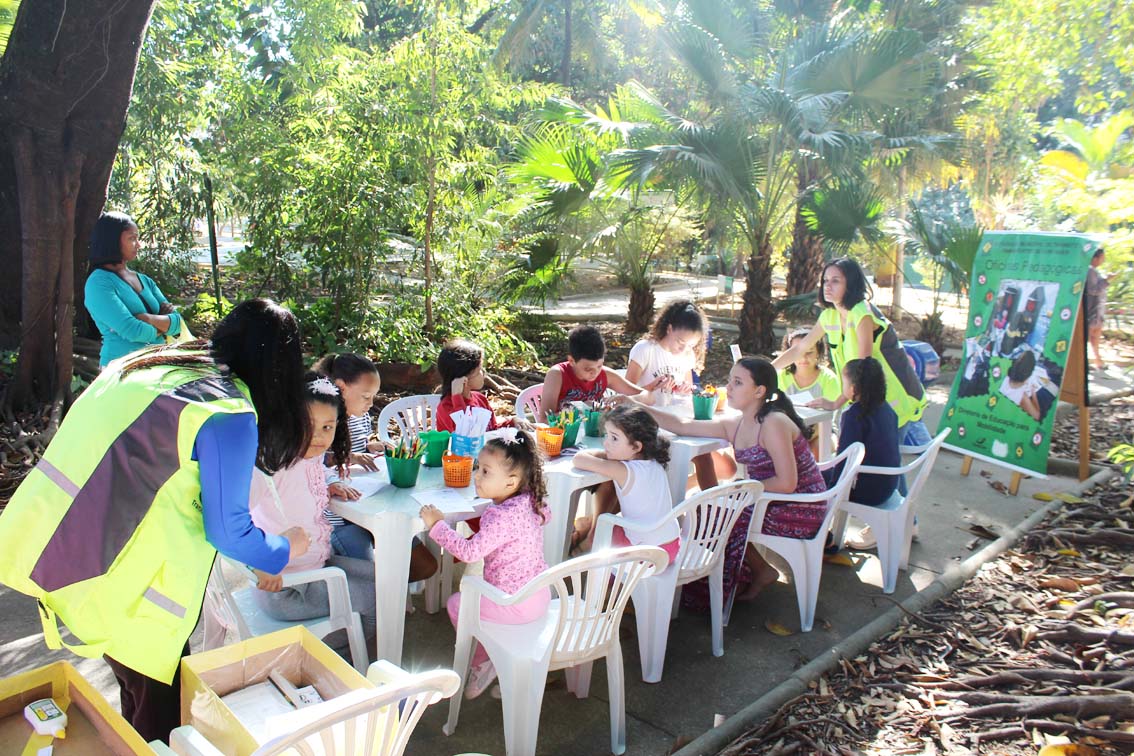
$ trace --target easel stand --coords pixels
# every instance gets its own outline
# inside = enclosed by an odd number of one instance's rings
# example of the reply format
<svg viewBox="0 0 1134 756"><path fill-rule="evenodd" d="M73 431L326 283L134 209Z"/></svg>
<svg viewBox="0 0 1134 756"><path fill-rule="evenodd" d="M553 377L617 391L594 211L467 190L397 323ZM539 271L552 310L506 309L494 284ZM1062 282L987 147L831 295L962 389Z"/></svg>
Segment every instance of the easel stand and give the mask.
<svg viewBox="0 0 1134 756"><path fill-rule="evenodd" d="M1078 476L1080 482L1090 476L1090 437L1089 404L1086 353L1086 323L1083 317L1083 307L1079 306L1060 392L1059 400L1078 406L1079 426L1079 443ZM1014 470L1007 490L1012 496L1018 495L1019 487L1026 474ZM961 475L967 477L970 473L974 458L965 454L962 461Z"/></svg>

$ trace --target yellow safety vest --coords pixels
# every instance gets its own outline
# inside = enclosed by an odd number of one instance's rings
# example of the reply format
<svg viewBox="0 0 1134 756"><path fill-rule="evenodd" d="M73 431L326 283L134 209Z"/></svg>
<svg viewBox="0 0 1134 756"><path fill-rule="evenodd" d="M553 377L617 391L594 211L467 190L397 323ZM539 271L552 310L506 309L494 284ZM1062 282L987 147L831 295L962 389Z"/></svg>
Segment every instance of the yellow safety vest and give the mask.
<svg viewBox="0 0 1134 756"><path fill-rule="evenodd" d="M835 308L825 308L820 316L819 322L828 341L833 369L841 381L844 366L850 360L870 356L880 362L886 377L886 399L897 415L899 427L920 419L928 402L927 397L891 324L876 307L863 300L848 312L845 329ZM871 355L858 355L856 326L865 317L873 320L873 346Z"/></svg>
<svg viewBox="0 0 1134 756"><path fill-rule="evenodd" d="M205 539L198 463L191 458L195 439L204 422L217 413L255 413L244 384L216 372L164 366L140 369L122 377L114 362L88 388L70 410L43 457L15 493L0 518L0 582L38 599L47 646L56 649L64 645L82 657L108 656L149 677L169 683L176 673L183 648L197 622L215 551ZM55 618L59 617L81 644L63 644Z"/></svg>

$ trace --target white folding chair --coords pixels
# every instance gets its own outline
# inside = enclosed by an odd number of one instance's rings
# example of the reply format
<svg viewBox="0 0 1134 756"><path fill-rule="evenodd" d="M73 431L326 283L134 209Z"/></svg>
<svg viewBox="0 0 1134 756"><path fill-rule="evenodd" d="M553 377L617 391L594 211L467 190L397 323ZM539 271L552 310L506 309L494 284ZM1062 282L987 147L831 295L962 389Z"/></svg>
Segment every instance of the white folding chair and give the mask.
<svg viewBox="0 0 1134 756"><path fill-rule="evenodd" d="M822 568L826 536L836 515L845 503L865 452L863 444L857 441L835 457L817 464L822 471L845 462L838 481L828 491L811 494L788 494L765 492L750 520L748 541L758 548L771 550L786 560L790 568L797 595L802 632L808 632L812 629ZM800 539L762 534L762 528L768 505L773 501L796 503L827 503L827 510L823 521L816 534L810 539ZM726 618L730 613L736 590L735 586L726 613Z"/></svg>
<svg viewBox="0 0 1134 756"><path fill-rule="evenodd" d="M543 383L524 388L516 398L514 406L514 415L533 423L539 421L543 388Z"/></svg>
<svg viewBox="0 0 1134 756"><path fill-rule="evenodd" d="M291 733L274 738L253 752L253 756L273 756L285 754L320 754L324 756L400 756L405 752L409 739L426 708L441 699L451 697L459 687L460 679L452 670L440 670L411 674L385 661L372 664L366 675L378 688L357 691L296 711L297 729ZM180 756L222 756L220 752L190 724L171 731L169 748Z"/></svg>
<svg viewBox="0 0 1134 756"><path fill-rule="evenodd" d="M673 520L679 524L681 543L677 558L661 572L641 580L632 594L641 659L643 681L650 683L661 682L670 624L681 586L702 578L709 579L710 593L713 656L723 656L723 572L725 547L738 517L745 508L755 505L763 493L763 483L745 480L720 485L696 494L656 522L635 524L618 515L606 514L598 519L594 549L608 548L615 524L628 533L654 531Z"/></svg>
<svg viewBox="0 0 1134 756"><path fill-rule="evenodd" d="M440 395L418 395L396 399L381 410L378 420L377 431L379 440L388 445L396 442L391 433L390 424L394 423L398 429L400 437L417 434L423 431L436 429L436 411L441 399Z"/></svg>
<svg viewBox="0 0 1134 756"><path fill-rule="evenodd" d="M930 474L941 447L952 429L945 428L928 444L914 447L900 446L903 455L917 455L915 460L901 467L860 466L858 474L899 475L913 475L913 481L904 497L896 491L887 501L875 506L856 503L848 498L833 530L836 536L835 542L841 545L844 541L846 516L850 514L870 526L877 539L877 548L883 576L883 592L889 594L895 592L898 569L907 570L915 516L914 506Z"/></svg>
<svg viewBox="0 0 1134 756"><path fill-rule="evenodd" d="M209 650L226 644L230 632L234 637L230 640L239 641L302 624L319 639L339 630L346 630L353 666L361 672L367 668L368 657L360 615L352 610L345 572L337 566L287 573L282 576L284 588L320 581L326 582L329 599L329 615L302 621L282 621L270 617L259 608L254 598L255 578L248 568L221 556L216 562L208 583L203 606L204 636L204 648ZM230 588L221 566L225 561L254 582L235 591Z"/></svg>
<svg viewBox="0 0 1134 756"><path fill-rule="evenodd" d="M475 575L463 578L454 667L466 681L475 640L483 644L497 671L502 697L506 750L508 756L535 756L539 719L548 672L566 668L567 689L581 699L588 695L593 661L606 658L611 722L611 751L617 755L626 752L626 737L623 663L618 629L626 604L641 579L664 569L669 557L656 546L604 550L564 562L542 572L516 593L508 595ZM499 624L481 620L479 611L481 596L502 605L515 605L550 588L553 597L545 616L524 625ZM462 696L459 692L451 699L449 717L443 732L452 735L457 724Z"/></svg>

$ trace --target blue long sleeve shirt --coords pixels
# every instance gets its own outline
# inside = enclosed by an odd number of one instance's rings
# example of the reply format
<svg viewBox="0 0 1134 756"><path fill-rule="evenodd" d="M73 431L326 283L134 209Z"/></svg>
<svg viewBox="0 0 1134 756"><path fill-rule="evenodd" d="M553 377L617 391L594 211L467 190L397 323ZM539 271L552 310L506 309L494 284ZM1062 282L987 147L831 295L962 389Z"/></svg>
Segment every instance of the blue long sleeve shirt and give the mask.
<svg viewBox="0 0 1134 756"><path fill-rule="evenodd" d="M249 497L258 444L258 434L255 418L251 413L233 414L218 413L208 419L197 434L192 455L200 467L201 495L205 534L209 543L225 556L270 574L279 574L289 561L290 545L286 538L264 532L253 524L249 509Z"/></svg>
<svg viewBox="0 0 1134 756"><path fill-rule="evenodd" d="M152 279L144 274L136 273L143 288L139 293L114 272L99 268L91 271L84 286L84 303L102 336L102 345L99 364L105 366L109 362L146 346L165 343L164 335L152 326L136 318L137 313L158 314L162 304L168 301ZM169 313L170 323L167 335L176 336L181 333L182 321L179 313Z"/></svg>
<svg viewBox="0 0 1134 756"><path fill-rule="evenodd" d="M862 411L861 405L855 402L849 405L840 418L840 430L838 442L838 453L842 452L854 442L862 442L865 447L864 465L884 467L899 467L902 463L899 447L899 439L896 413L889 404L884 403L868 414ZM872 474L860 474L851 492L850 500L861 504L876 506L885 502L898 487L899 476ZM839 478L843 464L823 472L829 488Z"/></svg>

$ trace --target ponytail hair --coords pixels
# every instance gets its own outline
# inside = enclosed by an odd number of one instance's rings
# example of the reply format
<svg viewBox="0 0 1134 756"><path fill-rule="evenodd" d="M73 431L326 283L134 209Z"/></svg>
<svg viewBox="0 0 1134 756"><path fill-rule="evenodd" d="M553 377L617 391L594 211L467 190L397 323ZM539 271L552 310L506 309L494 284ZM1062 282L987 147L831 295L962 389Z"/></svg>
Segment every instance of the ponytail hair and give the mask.
<svg viewBox="0 0 1134 756"><path fill-rule="evenodd" d="M793 403L790 398L779 388L777 372L770 362L762 358L746 357L739 360L736 364L748 371L752 378L755 385L764 387L766 391L764 404L758 412L756 418L761 424L770 412L780 412L786 415L799 429L806 437L809 433L807 427L796 411Z"/></svg>
<svg viewBox="0 0 1134 756"><path fill-rule="evenodd" d="M378 370L375 364L365 356L353 353L346 353L338 354L332 353L326 355L315 364L312 369L316 372L333 380L341 380L348 385L352 385L366 375L378 375Z"/></svg>
<svg viewBox="0 0 1134 756"><path fill-rule="evenodd" d="M514 439L498 437L489 438L485 443L484 450L491 449L503 456L514 471L518 471L520 479L520 492L530 494L533 499L533 509L538 515L544 511L544 502L547 496L547 491L540 450L534 437L526 431L516 430Z"/></svg>
<svg viewBox="0 0 1134 756"><path fill-rule="evenodd" d="M854 389L855 403L861 406L863 412L868 415L886 402L886 377L880 362L872 357L849 360L843 368L847 380Z"/></svg>

